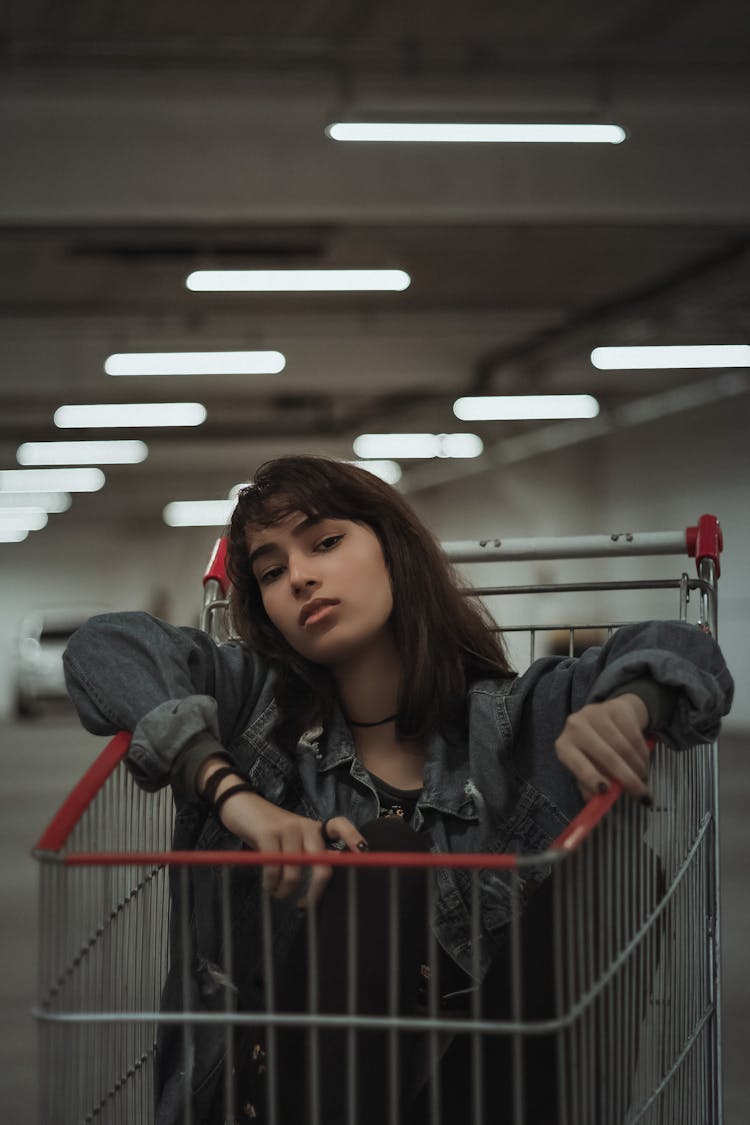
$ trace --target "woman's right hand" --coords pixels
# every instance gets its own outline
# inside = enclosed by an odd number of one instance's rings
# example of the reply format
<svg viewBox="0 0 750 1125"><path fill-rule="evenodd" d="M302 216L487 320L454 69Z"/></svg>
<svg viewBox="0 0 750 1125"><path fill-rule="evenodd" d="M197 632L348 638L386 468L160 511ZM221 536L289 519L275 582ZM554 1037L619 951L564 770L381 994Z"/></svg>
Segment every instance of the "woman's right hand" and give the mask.
<svg viewBox="0 0 750 1125"><path fill-rule="evenodd" d="M624 693L619 696L600 702L588 704L569 715L555 746L558 759L574 773L584 800L588 800L597 792L606 792L612 779L617 780L629 794L649 804L651 798L648 785L650 751L644 733L648 729L649 717L647 706L636 693Z"/></svg>
<svg viewBox="0 0 750 1125"><path fill-rule="evenodd" d="M279 808L256 793L240 792L225 800L218 814L224 826L252 849L267 852L320 854L326 850L321 822ZM263 889L278 899L298 895L303 888L303 875L309 871L309 881L297 905L304 908L317 904L332 874L332 867L317 864L306 867L286 865L265 865L263 869ZM367 846L363 836L347 817L336 817L326 821L326 832L329 840L342 841L350 850L361 850L360 845ZM221 779L216 796L237 784L239 775ZM213 771L210 764L198 781L201 791ZM227 762L214 759L217 769Z"/></svg>

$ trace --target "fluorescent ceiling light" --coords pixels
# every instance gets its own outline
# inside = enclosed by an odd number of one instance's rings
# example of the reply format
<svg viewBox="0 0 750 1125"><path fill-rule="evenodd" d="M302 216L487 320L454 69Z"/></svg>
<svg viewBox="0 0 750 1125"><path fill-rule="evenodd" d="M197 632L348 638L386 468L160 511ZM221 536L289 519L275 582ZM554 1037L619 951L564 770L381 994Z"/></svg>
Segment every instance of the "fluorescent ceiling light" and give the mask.
<svg viewBox="0 0 750 1125"><path fill-rule="evenodd" d="M347 270L321 269L317 270L202 270L191 273L186 280L187 289L194 291L230 292L335 291L404 291L410 284L411 278L404 270Z"/></svg>
<svg viewBox="0 0 750 1125"><path fill-rule="evenodd" d="M483 451L483 443L476 434L397 434L364 434L355 439L353 445L354 451L360 458L392 458L396 459L444 457L459 458L471 458L480 456Z"/></svg>
<svg viewBox="0 0 750 1125"><path fill-rule="evenodd" d="M197 426L203 423L208 415L205 408L201 403L177 402L167 403L80 405L65 405L58 408L54 415L54 423L59 428L116 428Z"/></svg>
<svg viewBox="0 0 750 1125"><path fill-rule="evenodd" d="M661 369L750 367L750 345L701 345L697 346L663 346L597 347L591 353L591 361L594 367L604 370L643 369Z"/></svg>
<svg viewBox="0 0 750 1125"><path fill-rule="evenodd" d="M19 464L27 466L40 465L114 464L134 464L143 462L148 455L148 447L144 442L136 440L113 440L111 441L29 442L21 445L17 451L16 458Z"/></svg>
<svg viewBox="0 0 750 1125"><path fill-rule="evenodd" d="M91 492L100 490L105 482L105 476L99 468L54 468L24 469L0 471L0 491L19 492L60 491L75 492Z"/></svg>
<svg viewBox="0 0 750 1125"><path fill-rule="evenodd" d="M105 373L114 376L253 374L273 374L281 372L285 368L286 360L282 353L270 350L266 351L230 351L162 353L122 353L110 355L105 362Z"/></svg>
<svg viewBox="0 0 750 1125"><path fill-rule="evenodd" d="M454 414L461 420L508 420L593 418L599 414L599 404L592 395L560 395L527 395L464 397L457 400L453 407Z"/></svg>
<svg viewBox="0 0 750 1125"><path fill-rule="evenodd" d="M591 124L528 124L434 123L360 123L339 122L326 126L325 133L336 141L384 142L483 143L603 143L618 144L626 139L626 132L622 127L615 125Z"/></svg>
<svg viewBox="0 0 750 1125"><path fill-rule="evenodd" d="M6 529L0 526L0 543L23 542L28 536L28 531L19 529L14 529L10 528Z"/></svg>
<svg viewBox="0 0 750 1125"><path fill-rule="evenodd" d="M344 463L354 465L371 473L387 483L394 485L402 478L402 471L400 466L396 461L390 460L361 460L357 461L348 461Z"/></svg>
<svg viewBox="0 0 750 1125"><path fill-rule="evenodd" d="M30 531L39 530L46 526L48 519L47 513L42 508L36 507L19 508L12 509L0 509L0 529L21 530Z"/></svg>
<svg viewBox="0 0 750 1125"><path fill-rule="evenodd" d="M167 504L163 510L163 519L166 524L174 527L197 526L224 526L228 523L235 506L233 498L226 500L176 501Z"/></svg>
<svg viewBox="0 0 750 1125"><path fill-rule="evenodd" d="M66 492L0 492L0 510L32 506L38 507L50 513L60 513L68 510L71 505L71 495Z"/></svg>

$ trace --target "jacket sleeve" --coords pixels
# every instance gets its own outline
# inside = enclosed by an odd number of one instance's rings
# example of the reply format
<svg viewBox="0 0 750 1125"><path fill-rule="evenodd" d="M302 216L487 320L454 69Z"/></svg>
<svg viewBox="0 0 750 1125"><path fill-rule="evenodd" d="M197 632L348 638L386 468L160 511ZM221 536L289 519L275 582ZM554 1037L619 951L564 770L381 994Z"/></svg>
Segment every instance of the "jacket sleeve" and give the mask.
<svg viewBox="0 0 750 1125"><path fill-rule="evenodd" d="M538 660L517 680L508 703L518 710L517 760L524 774L544 787L549 771L555 772L558 765L553 746L569 715L589 703L602 701L632 689L646 700L652 722L651 732L677 750L716 738L722 717L729 712L735 687L718 644L698 626L677 621L655 621L619 628L604 646L587 649L579 658L548 657ZM642 689L650 683L659 689L650 695Z"/></svg>
<svg viewBox="0 0 750 1125"><path fill-rule="evenodd" d="M196 770L195 747L200 745L203 759L213 752L221 753L245 727L269 678L268 669L258 657L236 642L218 645L199 629L174 627L145 613L117 613L93 617L72 636L63 658L68 691L84 726L94 734L108 734L127 729L133 733L127 764L139 785L153 791L171 781L184 755L191 758L189 773L192 782Z"/></svg>
<svg viewBox="0 0 750 1125"><path fill-rule="evenodd" d="M606 645L583 655L580 660L578 692L585 692L585 703L602 701L622 692L630 682L646 678L673 693L673 707L656 723L652 732L677 750L717 738L722 717L730 711L735 686L719 647L712 637L698 626L677 622L651 622L618 630Z"/></svg>

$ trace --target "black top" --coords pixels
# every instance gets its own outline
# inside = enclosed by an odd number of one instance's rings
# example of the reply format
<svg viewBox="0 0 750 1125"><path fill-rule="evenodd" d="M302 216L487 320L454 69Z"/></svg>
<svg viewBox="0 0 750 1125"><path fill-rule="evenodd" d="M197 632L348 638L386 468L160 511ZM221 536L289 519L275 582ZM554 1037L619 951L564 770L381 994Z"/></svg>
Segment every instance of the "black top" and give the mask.
<svg viewBox="0 0 750 1125"><path fill-rule="evenodd" d="M379 802L379 817L396 816L403 818L406 823L410 823L415 811L418 800L422 792L422 788L410 789L400 789L387 783L372 773L369 774L374 784Z"/></svg>
<svg viewBox="0 0 750 1125"><path fill-rule="evenodd" d="M460 1008L469 1004L468 994L473 982L452 960L442 949L438 947L440 1002L441 1008ZM398 816L410 823L423 789L399 789L370 772L370 776L375 786L380 806L379 817ZM417 991L418 1003L427 1008L428 1001L428 982L430 971L427 964L420 965Z"/></svg>

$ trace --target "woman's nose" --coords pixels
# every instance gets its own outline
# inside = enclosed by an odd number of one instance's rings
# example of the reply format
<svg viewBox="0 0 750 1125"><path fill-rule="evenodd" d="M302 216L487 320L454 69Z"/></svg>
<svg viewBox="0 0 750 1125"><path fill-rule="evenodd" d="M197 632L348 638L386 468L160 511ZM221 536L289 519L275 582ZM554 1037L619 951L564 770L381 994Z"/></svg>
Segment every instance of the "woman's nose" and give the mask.
<svg viewBox="0 0 750 1125"><path fill-rule="evenodd" d="M290 583L295 590L299 590L316 585L316 579L305 559L298 557L290 557L288 561Z"/></svg>

